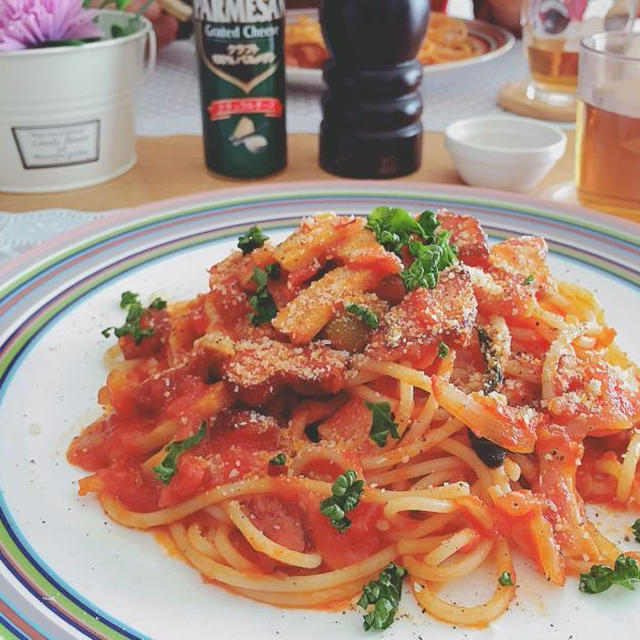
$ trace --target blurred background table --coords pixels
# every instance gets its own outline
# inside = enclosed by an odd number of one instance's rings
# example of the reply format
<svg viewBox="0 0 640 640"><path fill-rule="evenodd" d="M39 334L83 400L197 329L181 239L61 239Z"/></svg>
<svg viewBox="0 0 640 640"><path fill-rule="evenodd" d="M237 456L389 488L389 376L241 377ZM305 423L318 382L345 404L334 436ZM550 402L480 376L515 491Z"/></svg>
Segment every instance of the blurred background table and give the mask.
<svg viewBox="0 0 640 640"><path fill-rule="evenodd" d="M5 259L58 233L98 216L109 215L111 210L196 192L239 185L241 181L225 179L209 173L204 166L195 48L191 40L174 42L159 53L157 68L150 81L143 89L137 112L138 164L133 170L115 180L90 188L55 194L12 195L0 193L0 260ZM468 67L425 76L422 86L424 105L423 123L425 128L423 163L421 170L403 180L443 183L461 183L444 147L442 131L453 121L469 116L503 112L496 104L498 89L507 81L526 77L527 68L521 44L517 42L513 49L499 58ZM333 178L318 167L317 135L321 118L320 105L321 89L289 85L287 99L287 126L289 134L289 164L285 171L266 180L271 181L295 181ZM573 180L573 134L568 130L569 138L566 154L535 191L543 195L551 186ZM472 17L471 1L465 0L449 0L449 12L464 17ZM313 0L295 0L286 4L291 8L313 5Z"/></svg>
<svg viewBox="0 0 640 640"><path fill-rule="evenodd" d="M115 180L89 188L54 194L0 194L0 262L59 233L98 217L118 214L113 210L182 195L254 183L257 191L263 182L276 182L338 179L319 169L317 157L318 136L314 134L294 134L289 136L289 164L283 172L260 181L248 182L223 178L208 172L204 164L201 137L194 136L140 137L137 142L138 163L135 168ZM425 131L422 169L410 176L380 184L388 184L401 181L461 184L460 180L444 147L443 133ZM571 180L573 175L573 135L570 131L566 153L535 191L540 195L553 186Z"/></svg>
<svg viewBox="0 0 640 640"><path fill-rule="evenodd" d="M461 118L477 115L506 113L495 104L499 88L508 81L527 78L528 70L521 42L517 41L510 51L498 58L458 69L426 74L420 87L424 102L423 125L427 131L443 131L447 125ZM157 67L148 85L144 87L138 109L137 130L139 135L158 136L188 134L201 135L201 121L195 51L193 41L177 41L160 52ZM289 84L287 88L287 128L290 133L317 133L321 121L320 98L323 92L319 88Z"/></svg>
<svg viewBox="0 0 640 640"><path fill-rule="evenodd" d="M91 211L129 207L152 201L209 190L255 184L257 190L265 182L294 182L306 180L341 180L322 170L318 164L318 136L313 134L289 134L289 155L288 166L284 171L264 179L251 181L227 178L209 172L204 165L201 137L192 136L170 136L162 138L137 138L138 162L136 167L119 178L93 187L54 194L0 194L0 210L22 212L46 208L70 208ZM462 184L460 179L445 148L443 134L426 131L423 140L423 164L419 171L403 178L381 182L386 185L401 181ZM544 193L550 186L573 179L573 135L570 131L566 153L536 189L536 193Z"/></svg>

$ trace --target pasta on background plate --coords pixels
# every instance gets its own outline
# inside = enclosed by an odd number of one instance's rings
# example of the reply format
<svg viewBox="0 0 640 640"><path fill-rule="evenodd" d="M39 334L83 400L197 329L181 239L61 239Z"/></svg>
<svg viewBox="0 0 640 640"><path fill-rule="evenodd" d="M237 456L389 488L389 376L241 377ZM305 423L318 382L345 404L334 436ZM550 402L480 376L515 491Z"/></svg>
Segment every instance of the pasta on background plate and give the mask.
<svg viewBox="0 0 640 640"><path fill-rule="evenodd" d="M125 526L161 532L181 556L208 580L260 602L291 607L342 608L357 600L367 630L389 627L398 611L404 579L424 611L445 623L482 627L503 613L516 594L513 550L528 556L553 585L562 586L569 575L579 575L581 591L597 594L615 584L629 586L640 578L636 553L622 553L585 515L585 502L608 503L632 510L640 497L637 467L640 454L638 369L614 343L615 334L591 292L549 274L546 241L537 237L512 237L490 247L477 219L443 210L413 216L401 208L378 207L366 218L325 214L306 219L282 242L274 246L258 226L239 237L238 250L210 268L209 291L189 300L170 303L158 298L148 304L130 290L121 295L125 323L102 332L119 338L106 357L110 372L98 396L105 413L71 442L68 461L92 473L79 481L79 494L95 493L109 517ZM495 577L493 593L484 603L466 607L439 596L440 587L487 564ZM640 519L633 530L640 537Z"/></svg>
<svg viewBox="0 0 640 640"><path fill-rule="evenodd" d="M481 40L470 35L465 21L437 12L431 12L427 31L417 55L417 59L423 66L462 60L486 53L487 45ZM299 15L296 20L286 24L285 33L285 53L287 66L311 69L321 69L328 56L320 25L317 19Z"/></svg>

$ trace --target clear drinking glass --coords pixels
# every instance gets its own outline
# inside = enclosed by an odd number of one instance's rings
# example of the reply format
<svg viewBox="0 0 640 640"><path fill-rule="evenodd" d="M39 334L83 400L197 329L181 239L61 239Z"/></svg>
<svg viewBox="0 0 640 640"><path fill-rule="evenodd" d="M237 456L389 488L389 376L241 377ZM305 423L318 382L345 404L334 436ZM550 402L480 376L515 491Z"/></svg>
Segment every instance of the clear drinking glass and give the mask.
<svg viewBox="0 0 640 640"><path fill-rule="evenodd" d="M635 0L523 0L522 12L523 41L529 64L530 78L527 88L527 97L560 106L575 104L578 70L578 55L580 42L585 36L611 29L624 29L635 12Z"/></svg>
<svg viewBox="0 0 640 640"><path fill-rule="evenodd" d="M578 109L576 127L576 182L578 199L585 206L640 219L640 32L605 32L586 37L581 42L578 90Z"/></svg>

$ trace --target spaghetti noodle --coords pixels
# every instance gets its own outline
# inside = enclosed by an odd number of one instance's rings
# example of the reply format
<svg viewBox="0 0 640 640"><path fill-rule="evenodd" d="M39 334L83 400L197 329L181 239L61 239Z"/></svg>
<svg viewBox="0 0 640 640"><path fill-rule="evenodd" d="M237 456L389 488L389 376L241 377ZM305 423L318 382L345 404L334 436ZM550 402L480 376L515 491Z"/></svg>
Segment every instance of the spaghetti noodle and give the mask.
<svg viewBox="0 0 640 640"><path fill-rule="evenodd" d="M343 607L380 573L380 585L366 588L360 606L370 607L375 594L387 592L387 619L368 612L364 627L383 628L392 622L405 572L420 607L436 618L455 625L484 626L504 612L515 595L514 546L531 558L553 585L599 562L611 566L621 552L585 516L585 501L631 506L639 501L640 397L638 370L614 343L615 334L590 292L555 279L547 270L545 241L534 237L509 238L490 248L476 219L443 211L414 218L402 210L381 208L368 219L324 214L308 220L276 247L253 228L240 243L241 248L210 269L210 290L191 300L168 305L158 299L145 308L137 295L125 291L120 304L128 312L124 326L110 329L119 337L119 352L109 348L109 376L98 397L105 413L70 443L68 461L94 473L79 481L80 494L96 493L107 515L124 526L165 531L186 560L208 579L255 600L276 605L303 607ZM438 595L439 585L467 575L487 562L495 568L495 589L486 602L469 607L446 601Z"/></svg>

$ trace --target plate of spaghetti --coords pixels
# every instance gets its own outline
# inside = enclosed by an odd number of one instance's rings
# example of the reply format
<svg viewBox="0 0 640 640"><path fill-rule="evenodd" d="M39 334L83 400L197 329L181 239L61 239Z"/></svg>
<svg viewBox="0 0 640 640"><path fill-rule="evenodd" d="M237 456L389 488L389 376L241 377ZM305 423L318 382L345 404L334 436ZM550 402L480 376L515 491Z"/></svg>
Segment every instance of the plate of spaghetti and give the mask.
<svg viewBox="0 0 640 640"><path fill-rule="evenodd" d="M632 634L640 573L640 431L640 393L636 315L639 308L640 245L634 225L586 211L462 187L372 185L345 182L238 189L119 212L52 241L36 261L29 253L3 268L0 312L0 624L10 637L198 638L212 628L230 638L363 638L383 630L383 637L495 638L588 637Z"/></svg>
<svg viewBox="0 0 640 640"><path fill-rule="evenodd" d="M431 74L467 66L501 56L508 52L514 44L515 40L513 35L500 27L482 21L452 17L440 12L431 12L427 32L417 57L422 64L424 73ZM322 75L322 66L328 56L316 10L289 10L286 20L285 41L285 53L287 81L291 83L318 86L323 86Z"/></svg>

